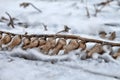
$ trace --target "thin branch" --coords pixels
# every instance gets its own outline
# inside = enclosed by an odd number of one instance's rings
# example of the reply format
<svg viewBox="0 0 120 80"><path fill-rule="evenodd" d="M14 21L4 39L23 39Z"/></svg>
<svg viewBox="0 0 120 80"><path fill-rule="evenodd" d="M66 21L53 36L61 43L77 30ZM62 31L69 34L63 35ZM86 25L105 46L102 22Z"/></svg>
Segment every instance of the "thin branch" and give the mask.
<svg viewBox="0 0 120 80"><path fill-rule="evenodd" d="M39 12L41 13L42 11L36 7L36 6L31 3L27 2L24 2L19 5L25 8L29 6L30 5Z"/></svg>
<svg viewBox="0 0 120 80"><path fill-rule="evenodd" d="M70 32L68 31L72 28L70 28L66 25L64 25L64 30L62 30L56 33L57 34L63 32Z"/></svg>
<svg viewBox="0 0 120 80"><path fill-rule="evenodd" d="M90 14L87 6L84 8L86 9L87 17L90 18Z"/></svg>
<svg viewBox="0 0 120 80"><path fill-rule="evenodd" d="M9 17L9 21L8 26L12 26L10 27L15 28L14 26L14 22L12 17L11 16L7 11L6 13Z"/></svg>
<svg viewBox="0 0 120 80"><path fill-rule="evenodd" d="M43 22L42 24L43 26L45 31L49 30L47 28L47 24L46 26Z"/></svg>
<svg viewBox="0 0 120 80"><path fill-rule="evenodd" d="M30 4L31 6L39 12L41 13L42 11L36 7L36 6L31 3Z"/></svg>

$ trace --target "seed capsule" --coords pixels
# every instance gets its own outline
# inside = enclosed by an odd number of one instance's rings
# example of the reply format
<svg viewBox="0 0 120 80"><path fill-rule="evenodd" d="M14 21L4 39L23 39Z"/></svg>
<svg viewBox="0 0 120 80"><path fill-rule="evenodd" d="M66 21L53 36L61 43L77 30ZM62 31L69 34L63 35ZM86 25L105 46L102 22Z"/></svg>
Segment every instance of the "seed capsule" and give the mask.
<svg viewBox="0 0 120 80"><path fill-rule="evenodd" d="M69 52L78 48L79 46L78 40L74 39L73 39L68 43L70 44L66 45L65 49L64 47L64 52L65 54Z"/></svg>
<svg viewBox="0 0 120 80"><path fill-rule="evenodd" d="M63 49L66 44L66 40L64 39L59 39L56 45L51 54L52 55L56 55L60 52L59 51Z"/></svg>

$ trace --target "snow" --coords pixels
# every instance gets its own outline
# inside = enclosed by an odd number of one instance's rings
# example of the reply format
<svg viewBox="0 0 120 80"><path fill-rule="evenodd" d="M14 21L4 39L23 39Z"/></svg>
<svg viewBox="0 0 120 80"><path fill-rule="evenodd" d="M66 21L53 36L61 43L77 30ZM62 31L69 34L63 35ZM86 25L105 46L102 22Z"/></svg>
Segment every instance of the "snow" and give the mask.
<svg viewBox="0 0 120 80"><path fill-rule="evenodd" d="M79 36L90 38L98 39L103 40L98 37L98 35L99 31L103 31L103 30L109 33L109 32L116 31L117 37L115 41L113 42L119 42L120 38L120 34L119 36L120 31L119 26L120 28L120 11L119 7L116 2L112 2L111 4L106 6L96 17L92 16L94 15L94 9L93 4L96 4L106 0L83 0L85 2L81 2L82 0L16 0L0 0L0 17L3 16L7 18L9 17L4 13L7 12L13 17L17 18L19 20L14 22L25 22L30 25L26 28L22 26L18 26L16 25L14 29L10 27L7 26L6 23L1 23L0 21L0 31L6 31L19 34L23 34L28 31L28 34L54 34L64 29L64 25L70 26L71 30L68 34L81 35ZM104 80L119 80L120 78L120 61L119 59L115 60L108 55L107 51L106 54L102 55L101 56L96 53L93 55L93 59L81 60L80 57L85 55L84 50L79 57L76 57L76 53L80 50L73 51L68 55L61 56L61 55L54 56L50 56L44 55L38 51L39 50L33 49L23 50L18 47L10 51L0 51L0 80L53 80ZM18 5L23 2L30 2L43 11L40 13L30 6L24 9ZM90 18L87 17L85 8L86 6L86 1L90 12ZM48 31L44 31L44 27L43 27L42 23L46 24L48 29ZM87 47L90 48L96 43L87 43ZM104 58L110 60L110 61L106 63L103 59ZM104 24L118 24L114 26L107 25ZM100 60L96 58L101 57ZM24 58L28 58L29 60L24 59ZM115 49L116 51L116 47L112 47ZM104 40L107 41L109 40Z"/></svg>

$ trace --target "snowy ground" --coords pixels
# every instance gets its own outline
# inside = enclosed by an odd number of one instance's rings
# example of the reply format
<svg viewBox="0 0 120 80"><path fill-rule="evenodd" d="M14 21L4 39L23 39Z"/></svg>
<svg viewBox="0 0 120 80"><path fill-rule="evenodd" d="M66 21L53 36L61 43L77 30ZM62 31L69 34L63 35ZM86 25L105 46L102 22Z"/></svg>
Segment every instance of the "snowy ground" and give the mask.
<svg viewBox="0 0 120 80"><path fill-rule="evenodd" d="M7 12L12 15L11 16L16 18L21 22L25 22L29 24L28 28L24 28L23 26L15 26L15 28L14 29L7 26L6 23L0 23L0 30L5 31L16 33L23 34L28 31L28 34L37 34L46 33L53 34L58 32L64 28L64 25L68 25L71 29L70 33L68 34L74 34L86 37L95 38L99 39L98 34L99 31L104 30L108 32L108 33L112 31L116 31L117 35L116 41L120 41L120 28L119 30L120 24L120 7L116 5L118 3L114 2L107 6L95 17L93 16L94 14L94 9L93 4L95 4L106 0L88 0L87 5L90 11L90 18L87 17L85 8L86 6L86 2L81 3L81 1L79 0L50 0L20 0L0 0L0 17L2 16L9 17L4 13ZM58 62L54 64L50 62L44 62L40 60L26 60L22 58L14 57L12 57L6 54L12 54L12 52L4 51L0 51L0 80L10 80L8 79L15 80L69 80L99 80L120 80L120 68L119 70L120 65L119 60L114 61L116 62L111 62L105 63L104 61L88 60L83 60L77 59L72 56L74 60L68 61ZM27 2L27 1L32 3L40 9L42 10L42 13L40 13L31 7L31 6L25 9L19 6L19 4L23 2ZM30 52L34 52L31 54L38 55L39 57L39 53L33 50L29 51L28 50L28 53L25 52L26 55L30 54ZM13 53L25 53L19 49L15 49L14 48ZM44 31L44 27L40 24L43 23L47 25L48 31ZM113 26L109 26L104 24L116 24Z"/></svg>

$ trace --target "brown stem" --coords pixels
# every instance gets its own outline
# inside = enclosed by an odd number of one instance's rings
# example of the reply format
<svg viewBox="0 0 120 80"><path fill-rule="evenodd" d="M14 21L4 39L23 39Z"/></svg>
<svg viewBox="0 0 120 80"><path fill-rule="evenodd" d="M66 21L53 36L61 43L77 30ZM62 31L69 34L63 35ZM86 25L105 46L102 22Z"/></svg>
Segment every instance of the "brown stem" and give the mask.
<svg viewBox="0 0 120 80"><path fill-rule="evenodd" d="M31 6L39 12L41 13L42 11L36 7L36 6L31 3L30 4Z"/></svg>
<svg viewBox="0 0 120 80"><path fill-rule="evenodd" d="M11 24L12 28L16 28L14 26L14 22L12 17L11 16L8 12L5 13L9 16L10 22L9 20L8 26L10 26Z"/></svg>

